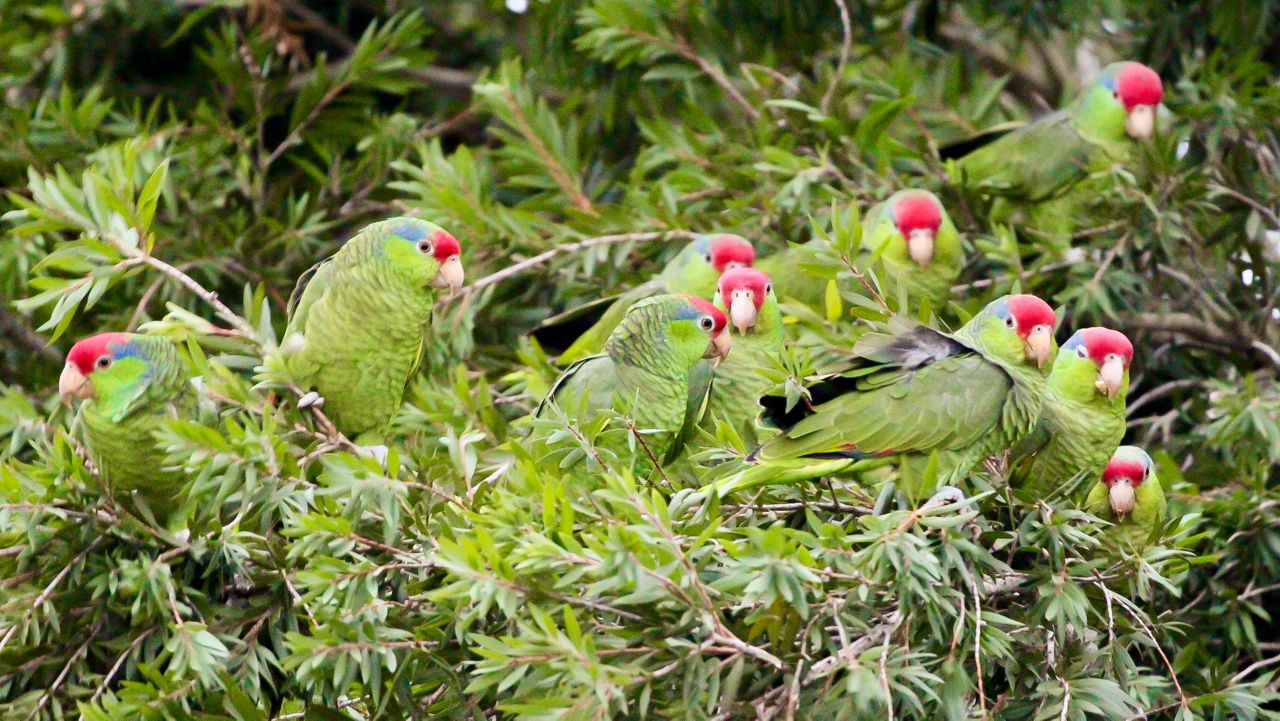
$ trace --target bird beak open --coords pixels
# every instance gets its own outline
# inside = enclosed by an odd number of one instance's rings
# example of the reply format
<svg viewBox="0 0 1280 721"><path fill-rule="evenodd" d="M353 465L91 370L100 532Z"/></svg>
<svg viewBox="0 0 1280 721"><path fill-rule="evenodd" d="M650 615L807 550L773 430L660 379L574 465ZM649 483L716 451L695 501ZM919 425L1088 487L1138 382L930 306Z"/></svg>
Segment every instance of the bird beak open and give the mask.
<svg viewBox="0 0 1280 721"><path fill-rule="evenodd" d="M711 341L703 358L712 359L715 365L719 365L729 354L731 343L730 338L728 333L722 331L717 335L712 337Z"/></svg>
<svg viewBox="0 0 1280 721"><path fill-rule="evenodd" d="M1095 385L1096 389L1110 400L1115 400L1122 384L1124 369L1123 361L1120 357L1111 356L1106 359L1099 371Z"/></svg>
<svg viewBox="0 0 1280 721"><path fill-rule="evenodd" d="M907 240L907 247L910 258L917 263L922 270L926 269L934 255L934 231L924 228L919 228L911 231Z"/></svg>
<svg viewBox="0 0 1280 721"><path fill-rule="evenodd" d="M65 406L70 407L73 400L78 399L86 399L94 397L95 391L91 381L83 374L79 370L74 363L68 362L65 366L59 378L59 393Z"/></svg>
<svg viewBox="0 0 1280 721"><path fill-rule="evenodd" d="M1052 338L1051 331L1045 326L1037 326L1029 333L1024 341L1024 352L1027 360L1033 362L1038 369L1043 368L1049 358L1052 347Z"/></svg>
<svg viewBox="0 0 1280 721"><path fill-rule="evenodd" d="M465 275L460 256L454 255L447 258L442 262L436 275L431 282L432 286L438 288L448 288L451 294L455 294L463 287Z"/></svg>
<svg viewBox="0 0 1280 721"><path fill-rule="evenodd" d="M1153 105L1135 105L1128 114L1126 120L1126 133L1133 138L1144 139L1151 137L1155 129L1155 119L1156 111Z"/></svg>
<svg viewBox="0 0 1280 721"><path fill-rule="evenodd" d="M1136 504L1136 495L1135 490L1130 480L1122 477L1115 480L1110 487L1108 493L1109 504L1116 515L1122 517L1132 512Z"/></svg>
<svg viewBox="0 0 1280 721"><path fill-rule="evenodd" d="M732 294L732 299L729 311L729 321L741 333L745 333L755 325L758 312L751 291L736 290Z"/></svg>

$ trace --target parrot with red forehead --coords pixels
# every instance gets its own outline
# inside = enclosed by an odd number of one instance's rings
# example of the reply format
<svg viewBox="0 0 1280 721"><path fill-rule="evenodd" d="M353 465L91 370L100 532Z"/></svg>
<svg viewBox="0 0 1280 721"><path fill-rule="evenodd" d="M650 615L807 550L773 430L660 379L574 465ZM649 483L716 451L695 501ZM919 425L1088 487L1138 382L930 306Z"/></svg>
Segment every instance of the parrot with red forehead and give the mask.
<svg viewBox="0 0 1280 721"><path fill-rule="evenodd" d="M1123 333L1102 326L1080 329L1061 347L1049 376L1040 419L1035 429L1014 449L1010 483L1036 497L1044 496L1082 471L1091 471L1102 466L1122 439L1126 429L1126 399L1129 388L1129 371L1134 352L1133 345Z"/></svg>
<svg viewBox="0 0 1280 721"><path fill-rule="evenodd" d="M1138 62L1117 62L1104 67L1096 81L1069 107L1025 125L956 160L960 183L997 198L990 217L993 222L1018 221L1049 236L1062 249L1068 248L1076 211L1105 189L1101 176L1095 184L1086 182L1090 175L1105 173L1111 165L1127 161L1135 142L1149 138L1156 130L1157 111L1164 94L1159 74Z"/></svg>
<svg viewBox="0 0 1280 721"><path fill-rule="evenodd" d="M569 366L553 384L547 396L533 413L535 417L545 416L553 407L583 423L603 410L621 407L640 429L662 431L644 438L656 457L669 461L678 455L706 405L705 396L692 403L689 399L689 372L704 358L720 360L728 355L730 342L725 314L705 300L686 295L662 294L638 301L627 312L607 340L602 353L584 358Z"/></svg>
<svg viewBox="0 0 1280 721"><path fill-rule="evenodd" d="M166 338L126 333L104 333L81 340L71 348L59 380L59 395L68 406L75 400L82 400L75 423L103 482L116 494L137 494L157 519L165 519L176 505L184 479L182 471L166 467L165 454L155 435L171 419L195 420L197 403L188 370L175 345Z"/></svg>
<svg viewBox="0 0 1280 721"><path fill-rule="evenodd" d="M547 349L566 348L558 357L559 362L567 364L599 352L614 329L630 308L639 300L659 294L684 294L702 298L710 297L715 291L717 280L723 272L735 268L752 266L756 253L750 242L738 235L717 233L699 236L672 258L658 276L621 294L600 299L545 320L531 334ZM578 331L588 323L593 323L583 331ZM563 340L573 338L567 345Z"/></svg>
<svg viewBox="0 0 1280 721"><path fill-rule="evenodd" d="M421 364L437 290L459 291L464 278L458 239L437 225L417 218L399 217L367 225L332 255L300 277L289 304L289 319L280 350L286 366L301 387L318 392L323 399L325 413L345 435L382 434L401 405L405 387Z"/></svg>
<svg viewBox="0 0 1280 721"><path fill-rule="evenodd" d="M783 397L765 396L764 421L781 429L782 434L755 450L748 459L752 466L720 484L721 493L763 483L793 481L858 469L857 461L895 460L899 468L898 488L913 502L929 497L938 485L955 485L984 458L1014 446L1033 429L1041 411L1048 367L1057 349L1054 339L1055 313L1045 301L1030 295L1010 295L994 300L952 335L897 319L886 333L869 333L857 342L845 367L808 384L809 398L790 408ZM926 470L935 455L937 463L932 485Z"/></svg>
<svg viewBox="0 0 1280 721"><path fill-rule="evenodd" d="M959 234L938 197L930 191L919 189L903 189L870 208L863 220L858 257L853 261L862 268L875 256L884 274L882 278L907 291L908 300L914 308L927 298L935 308L945 302L964 264L962 243ZM790 248L758 261L756 266L775 280L779 295L820 308L824 301L825 283L805 273L800 264L800 252Z"/></svg>
<svg viewBox="0 0 1280 721"><path fill-rule="evenodd" d="M1115 525L1106 531L1109 538L1139 550L1147 544L1163 525L1167 509L1167 501L1153 461L1145 451L1133 446L1119 446L1110 458L1103 471L1101 479L1090 490L1085 503L1085 510Z"/></svg>
<svg viewBox="0 0 1280 721"><path fill-rule="evenodd" d="M757 435L755 421L761 410L757 400L773 385L762 371L774 368L783 346L784 336L781 315L769 275L752 268L737 268L725 272L719 279L714 304L727 315L730 333L734 334L733 353L714 368L712 385L702 425L710 430L717 419L731 424L745 441L754 444Z"/></svg>

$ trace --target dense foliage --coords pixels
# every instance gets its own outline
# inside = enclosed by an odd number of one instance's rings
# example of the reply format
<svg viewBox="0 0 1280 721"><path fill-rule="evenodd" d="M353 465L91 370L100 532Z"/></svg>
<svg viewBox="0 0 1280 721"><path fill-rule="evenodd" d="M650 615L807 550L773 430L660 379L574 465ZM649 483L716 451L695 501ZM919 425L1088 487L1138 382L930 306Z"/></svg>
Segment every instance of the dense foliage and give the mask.
<svg viewBox="0 0 1280 721"><path fill-rule="evenodd" d="M1275 718L1280 644L1271 610L1280 599L1280 313L1279 11L1271 3L815 3L636 0L497 2L444 1L414 11L397 2L31 2L0 3L0 171L5 219L0 271L0 715L7 719L527 718L1012 718ZM1137 347L1127 440L1151 450L1172 500L1163 542L1138 555L1111 555L1098 545L1100 523L1056 494L1029 505L1011 495L998 460L972 476L963 501L869 516L873 501L851 480L757 489L705 504L694 491L750 450L725 428L691 459L658 470L599 447L603 437L644 439L620 419L553 425L548 456L535 458L517 440L557 370L522 334L548 314L645 279L694 232L740 232L763 253L821 236L812 271L836 280L823 308L785 307L795 337L780 385L812 368L814 348L847 343L862 321L886 312L846 263L862 209L906 184L937 189L965 234L970 262L941 323L953 324L1012 288L1033 291L1064 309L1063 329L1103 323L1127 332ZM276 343L294 279L366 223L398 213L432 219L462 239L470 286L438 306L427 363L398 418L389 471L295 405L297 388L259 367ZM1105 61L1142 59L1163 75L1170 118L1131 168L1119 168L1064 258L985 220L982 204L952 187L947 145L1062 103ZM140 329L178 340L218 408L216 422L170 424L163 440L190 477L191 535L177 536L104 495L53 389L70 341L101 330Z"/></svg>

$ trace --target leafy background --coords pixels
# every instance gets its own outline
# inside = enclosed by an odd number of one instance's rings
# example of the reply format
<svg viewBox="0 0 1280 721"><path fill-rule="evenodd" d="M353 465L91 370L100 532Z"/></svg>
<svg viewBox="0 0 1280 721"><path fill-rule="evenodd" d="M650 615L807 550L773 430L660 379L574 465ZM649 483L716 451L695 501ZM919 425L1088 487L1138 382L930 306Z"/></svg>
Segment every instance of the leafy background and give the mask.
<svg viewBox="0 0 1280 721"><path fill-rule="evenodd" d="M1273 2L847 2L535 1L519 13L493 2L396 2L34 0L0 3L0 179L6 220L0 259L0 715L7 719L666 718L1275 718L1279 640L1271 613L1280 597L1280 391L1276 390L1279 233L1280 10ZM1173 500L1164 543L1135 558L1098 553L1098 523L1055 496L1029 507L1010 498L997 466L973 474L973 501L954 509L866 516L870 500L852 484L769 489L705 510L681 499L714 472L688 463L648 478L595 446L602 434L628 432L609 422L565 428L551 463L532 458L510 439L555 372L521 334L549 313L646 278L693 232L738 231L765 252L819 236L847 249L859 210L909 183L942 191L969 243L971 260L948 320L1018 287L1064 307L1066 328L1102 323L1126 331L1139 345L1128 440L1152 450ZM397 424L398 451L387 473L293 408L288 387L251 380L279 328L293 279L367 222L405 212L435 220L462 239L471 286L437 312L429 372L415 381ZM1066 258L1041 255L947 183L946 146L986 128L1058 107L1102 64L1121 57L1146 61L1165 78L1169 121L1131 169L1120 169ZM163 439L192 476L193 535L179 543L103 496L56 400L55 379L71 340L101 330L143 327L181 342L222 412L216 428L176 422ZM802 371L809 348L846 340L857 319L878 312L848 268L834 262L816 270L840 289L822 308L787 307L799 344L789 362ZM708 466L744 451L722 432L697 459ZM593 476L566 474L555 459L592 456Z"/></svg>

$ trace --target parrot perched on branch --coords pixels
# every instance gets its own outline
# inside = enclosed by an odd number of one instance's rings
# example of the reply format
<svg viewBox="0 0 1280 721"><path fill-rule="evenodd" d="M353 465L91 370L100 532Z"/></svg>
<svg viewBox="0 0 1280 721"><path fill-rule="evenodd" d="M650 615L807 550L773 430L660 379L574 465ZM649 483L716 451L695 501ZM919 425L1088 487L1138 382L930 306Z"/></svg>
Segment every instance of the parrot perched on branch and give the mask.
<svg viewBox="0 0 1280 721"><path fill-rule="evenodd" d="M720 493L764 483L805 479L858 468L854 462L896 458L899 470L898 486L912 501L929 497L938 485L955 485L971 468L990 455L1012 447L1033 428L1040 413L1047 366L1057 349L1054 341L1055 313L1046 302L1032 295L1012 295L991 302L953 335L919 325L891 328L891 334L870 333L859 341L845 370L823 377L808 387L811 400L787 409L785 397L766 396L764 420L782 429L781 435L759 447L747 460L754 465L723 483ZM930 486L927 469L936 454L936 473Z"/></svg>
<svg viewBox="0 0 1280 721"><path fill-rule="evenodd" d="M932 192L921 189L903 189L870 208L863 220L858 255L853 261L860 268L869 264L874 254L879 253L876 273L883 273L882 280L905 289L912 306L916 307L927 298L935 309L949 298L951 288L963 267L963 251L960 236L940 200ZM824 301L825 282L807 274L800 266L801 253L792 247L758 261L756 266L774 279L780 296L820 308Z"/></svg>
<svg viewBox="0 0 1280 721"><path fill-rule="evenodd" d="M1013 451L1014 464L1009 475L1011 484L1037 497L1048 493L1080 472L1100 468L1119 444L1126 430L1126 398L1129 386L1129 369L1133 356L1133 345L1124 334L1107 328L1093 327L1079 330L1062 346L1049 376L1040 419L1035 428Z"/></svg>
<svg viewBox="0 0 1280 721"><path fill-rule="evenodd" d="M1027 124L959 158L956 162L960 183L997 199L990 216L993 222L1015 222L1041 232L1061 251L1069 247L1077 211L1105 189L1103 178L1088 183L1089 175L1105 173L1112 164L1128 160L1134 141L1149 138L1156 130L1157 109L1164 95L1161 79L1151 68L1136 62L1117 62L1104 67L1095 83L1067 108Z"/></svg>
<svg viewBox="0 0 1280 721"><path fill-rule="evenodd" d="M733 426L744 440L754 444L756 438L755 421L761 409L757 400L772 385L762 370L773 368L782 350L784 336L781 315L769 276L753 268L740 268L725 271L718 283L715 305L727 314L730 332L736 332L732 354L716 367L712 373L714 379L702 425L708 427L717 418Z"/></svg>
<svg viewBox="0 0 1280 721"><path fill-rule="evenodd" d="M324 411L343 434L382 434L401 405L404 389L421 364L437 288L457 292L463 284L464 275L458 239L435 224L414 218L401 217L370 224L350 239L334 255L314 266L300 278L290 301L288 325L280 349L286 366L302 388L316 390L324 398Z"/></svg>
<svg viewBox="0 0 1280 721"><path fill-rule="evenodd" d="M157 519L164 520L177 505L184 478L181 471L165 467L166 454L155 435L169 419L196 420L197 401L188 371L174 344L166 338L126 333L104 333L81 340L71 348L59 380L59 394L68 407L75 398L83 400L77 418L84 444L103 481L114 493L137 494Z"/></svg>
<svg viewBox="0 0 1280 721"><path fill-rule="evenodd" d="M1167 501L1153 462L1146 452L1134 446L1119 446L1103 470L1101 479L1090 489L1084 508L1091 514L1116 524L1106 532L1108 537L1136 549L1143 547L1164 523L1167 507Z"/></svg>
<svg viewBox="0 0 1280 721"><path fill-rule="evenodd" d="M566 348L557 359L560 363L569 364L600 351L611 333L631 306L640 300L659 294L683 294L701 298L710 297L715 291L716 281L723 272L735 268L752 266L755 256L752 244L737 234L705 234L693 240L672 259L658 276L619 295L599 299L544 320L531 334L546 349ZM584 332L580 329L590 323Z"/></svg>
<svg viewBox="0 0 1280 721"><path fill-rule="evenodd" d="M621 405L640 429L656 429L664 432L645 438L654 454L665 461L675 459L706 406L705 396L691 403L689 396L690 372L702 358L722 359L729 353L730 339L725 330L727 320L724 313L706 301L692 296L663 294L644 299L632 305L607 340L602 353L579 360L564 371L534 413L535 417L545 416L552 404L567 414L581 410L590 415Z"/></svg>

